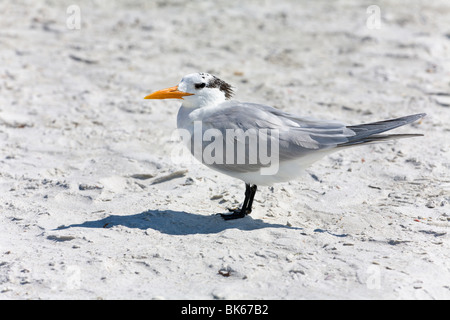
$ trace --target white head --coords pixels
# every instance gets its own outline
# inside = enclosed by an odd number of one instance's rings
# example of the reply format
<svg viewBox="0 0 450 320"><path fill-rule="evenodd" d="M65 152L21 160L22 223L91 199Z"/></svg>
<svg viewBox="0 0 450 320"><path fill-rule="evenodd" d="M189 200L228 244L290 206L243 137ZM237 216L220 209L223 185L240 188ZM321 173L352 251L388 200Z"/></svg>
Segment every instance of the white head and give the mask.
<svg viewBox="0 0 450 320"><path fill-rule="evenodd" d="M183 99L183 106L191 108L195 108L216 105L225 101L231 98L233 93L232 87L229 84L213 75L206 73L193 73L183 77L181 81L177 86L157 91L145 97L145 99L171 99L169 98Z"/></svg>

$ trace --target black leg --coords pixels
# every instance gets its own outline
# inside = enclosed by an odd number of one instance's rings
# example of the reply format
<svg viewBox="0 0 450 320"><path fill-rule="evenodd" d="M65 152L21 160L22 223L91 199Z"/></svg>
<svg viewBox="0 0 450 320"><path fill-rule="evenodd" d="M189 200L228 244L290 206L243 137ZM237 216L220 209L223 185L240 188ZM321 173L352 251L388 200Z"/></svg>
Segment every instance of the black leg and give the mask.
<svg viewBox="0 0 450 320"><path fill-rule="evenodd" d="M246 184L245 198L242 207L240 208L229 210L229 211L233 213L227 214L221 214L222 218L226 220L230 220L242 218L251 213L253 200L258 186L254 185L250 186L250 184Z"/></svg>
<svg viewBox="0 0 450 320"><path fill-rule="evenodd" d="M244 201L242 205L243 206L241 206L237 208L227 208L229 212L235 212L239 210L241 210L241 208L247 207L249 199L250 193L251 193L251 189L249 184L246 184L245 197Z"/></svg>
<svg viewBox="0 0 450 320"><path fill-rule="evenodd" d="M252 185L250 189L250 193L249 200L247 207L247 214L250 214L252 211L252 206L254 198L255 195L257 190L257 186L256 185Z"/></svg>

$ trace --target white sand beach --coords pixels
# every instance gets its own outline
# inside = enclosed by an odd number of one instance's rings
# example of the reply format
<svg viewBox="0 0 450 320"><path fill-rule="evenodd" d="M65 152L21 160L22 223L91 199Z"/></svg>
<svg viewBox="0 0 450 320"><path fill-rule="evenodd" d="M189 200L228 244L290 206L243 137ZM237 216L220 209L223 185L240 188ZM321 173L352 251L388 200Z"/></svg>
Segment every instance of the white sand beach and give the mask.
<svg viewBox="0 0 450 320"><path fill-rule="evenodd" d="M402 2L386 0L374 3L380 10L379 26L368 4L358 1L296 1L292 0L236 1L99 1L78 0L70 1L0 1L0 299L450 299L450 4L447 0ZM426 112L424 120L396 129L395 133L420 133L421 137L351 148L334 153L311 166L301 179L258 189L251 216L226 222L217 214L244 201L244 183L194 163L178 164L171 159L179 100L143 100L152 91L176 85L185 74L208 71L234 86L236 100L268 104L294 114L358 124Z"/></svg>

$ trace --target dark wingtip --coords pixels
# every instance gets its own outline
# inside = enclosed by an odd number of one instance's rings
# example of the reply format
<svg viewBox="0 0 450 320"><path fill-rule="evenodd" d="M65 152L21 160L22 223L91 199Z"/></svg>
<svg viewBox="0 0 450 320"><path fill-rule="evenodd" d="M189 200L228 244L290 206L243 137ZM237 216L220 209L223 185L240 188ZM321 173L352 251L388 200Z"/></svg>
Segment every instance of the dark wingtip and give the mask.
<svg viewBox="0 0 450 320"><path fill-rule="evenodd" d="M426 116L426 113L419 113L398 118L353 126L347 126L347 128L352 130L355 132L355 136L348 137L348 142L344 143L338 146L346 146L369 143L377 141L382 141L384 140L395 139L418 136L422 136L424 135L412 134L400 134L379 135L379 134L414 122Z"/></svg>
<svg viewBox="0 0 450 320"><path fill-rule="evenodd" d="M417 117L417 119L423 118L424 117L428 115L425 113L418 113L420 114L411 115L411 117Z"/></svg>

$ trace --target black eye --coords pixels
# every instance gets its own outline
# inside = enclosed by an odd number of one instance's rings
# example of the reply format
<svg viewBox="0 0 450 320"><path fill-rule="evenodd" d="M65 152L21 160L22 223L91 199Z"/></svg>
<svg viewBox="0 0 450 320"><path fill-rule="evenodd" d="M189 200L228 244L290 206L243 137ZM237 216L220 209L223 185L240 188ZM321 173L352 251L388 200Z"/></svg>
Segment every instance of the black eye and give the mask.
<svg viewBox="0 0 450 320"><path fill-rule="evenodd" d="M206 85L206 83L196 83L195 86L196 89L201 89L205 87Z"/></svg>

